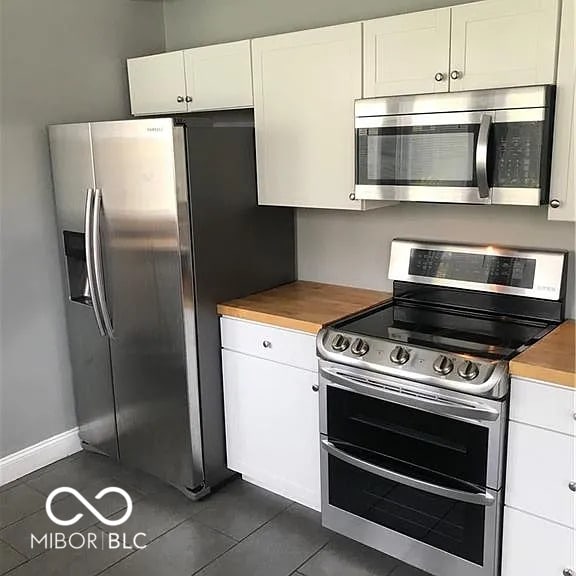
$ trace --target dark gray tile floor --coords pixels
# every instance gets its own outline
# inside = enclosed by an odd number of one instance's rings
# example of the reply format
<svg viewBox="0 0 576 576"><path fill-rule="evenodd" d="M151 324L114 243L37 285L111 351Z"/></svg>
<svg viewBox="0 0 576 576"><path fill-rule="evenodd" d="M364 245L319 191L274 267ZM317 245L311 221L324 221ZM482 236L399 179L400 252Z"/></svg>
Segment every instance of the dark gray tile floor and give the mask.
<svg viewBox="0 0 576 576"><path fill-rule="evenodd" d="M147 475L124 468L103 457L84 452L60 461L10 484L0 488L0 574L14 576L230 576L425 576L426 574L323 528L318 513L240 480L232 482L200 502L191 502L176 490ZM82 518L72 526L56 527L45 512L46 496L61 485L78 489L89 502L95 502L95 496L104 487L117 486L126 490L134 500L131 518L119 527L111 527L88 512L73 496L64 494L54 502L53 510L62 520L83 513ZM131 542L136 534L143 533L136 542L148 545L140 550L99 545L91 549L82 548L48 549L30 544L31 533L38 535L56 531L73 536L75 544L92 533L99 544L113 532L126 533L127 542ZM105 518L115 519L123 515L126 502L120 497L110 493L95 506Z"/></svg>

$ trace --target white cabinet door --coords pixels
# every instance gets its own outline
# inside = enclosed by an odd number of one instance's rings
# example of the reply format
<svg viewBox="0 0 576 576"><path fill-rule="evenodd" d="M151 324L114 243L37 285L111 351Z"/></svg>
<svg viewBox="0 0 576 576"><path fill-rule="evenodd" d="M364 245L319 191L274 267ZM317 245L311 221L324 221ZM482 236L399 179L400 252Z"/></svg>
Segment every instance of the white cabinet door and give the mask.
<svg viewBox="0 0 576 576"><path fill-rule="evenodd" d="M572 437L522 424L511 422L509 428L507 478L505 500L506 504L571 528L575 528L576 494L569 489L570 482L574 481L574 456L576 440Z"/></svg>
<svg viewBox="0 0 576 576"><path fill-rule="evenodd" d="M316 373L223 349L223 370L227 457L228 467L291 499L316 509L320 509L320 456L319 433L319 406L318 393L311 388L318 382Z"/></svg>
<svg viewBox="0 0 576 576"><path fill-rule="evenodd" d="M449 84L450 26L450 8L439 9L378 19L364 22L364 97L369 97L436 92L447 92Z"/></svg>
<svg viewBox="0 0 576 576"><path fill-rule="evenodd" d="M357 210L368 206L348 198L354 190L354 101L362 96L362 23L355 23L262 38L252 40L254 93L259 199L259 204L301 207L334 208Z"/></svg>
<svg viewBox="0 0 576 576"><path fill-rule="evenodd" d="M557 36L559 9L559 0L488 0L452 7L451 72L459 73L460 79L451 80L450 89L456 91L527 85L550 84L555 83Z"/></svg>
<svg viewBox="0 0 576 576"><path fill-rule="evenodd" d="M576 21L576 0L563 0L558 67L556 103L556 115L550 197L551 201L556 200L560 203L557 208L549 207L549 220L576 221L576 196L575 163L576 149L574 141L576 133Z"/></svg>
<svg viewBox="0 0 576 576"><path fill-rule="evenodd" d="M196 48L184 51L186 81L188 103L188 111L194 111L216 109L247 108L253 106L251 57L250 40Z"/></svg>
<svg viewBox="0 0 576 576"><path fill-rule="evenodd" d="M131 109L133 115L139 115L187 112L183 51L178 51L127 60L130 93Z"/></svg>
<svg viewBox="0 0 576 576"><path fill-rule="evenodd" d="M517 510L506 507L504 513L503 546L502 576L563 576L565 570L576 570L574 552L576 543L574 531L550 522L535 517Z"/></svg>

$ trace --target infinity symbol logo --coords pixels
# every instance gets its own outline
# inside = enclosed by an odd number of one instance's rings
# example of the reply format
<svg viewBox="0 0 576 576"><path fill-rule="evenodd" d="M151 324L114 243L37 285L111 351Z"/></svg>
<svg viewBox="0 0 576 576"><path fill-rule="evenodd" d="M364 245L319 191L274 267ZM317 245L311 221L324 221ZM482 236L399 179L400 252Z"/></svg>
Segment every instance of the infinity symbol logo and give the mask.
<svg viewBox="0 0 576 576"><path fill-rule="evenodd" d="M94 497L98 501L108 494L113 493L119 494L126 500L126 510L123 516L115 520L111 520L101 515L99 511L76 490L70 487L60 487L51 492L47 499L45 507L49 518L55 523L61 526L69 526L78 522L84 515L83 513L76 514L72 519L66 520L61 520L55 516L52 510L52 503L55 497L63 493L67 493L73 495L95 517L101 522L109 526L117 526L122 524L128 520L132 513L133 507L132 499L126 491L117 487L109 487L102 490Z"/></svg>

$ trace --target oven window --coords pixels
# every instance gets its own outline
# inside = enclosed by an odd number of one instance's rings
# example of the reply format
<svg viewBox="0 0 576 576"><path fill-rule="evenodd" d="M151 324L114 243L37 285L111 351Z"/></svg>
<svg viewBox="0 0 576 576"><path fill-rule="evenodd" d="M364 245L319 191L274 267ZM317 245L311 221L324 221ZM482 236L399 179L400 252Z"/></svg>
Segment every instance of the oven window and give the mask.
<svg viewBox="0 0 576 576"><path fill-rule="evenodd" d="M476 187L475 154L479 125L462 125L414 127L410 126L378 128L357 128L357 183L363 185L435 186Z"/></svg>
<svg viewBox="0 0 576 576"><path fill-rule="evenodd" d="M338 508L417 540L479 565L483 565L484 537L484 529L486 508L481 505L461 502L412 488L367 472L329 455L328 459L329 503Z"/></svg>
<svg viewBox="0 0 576 576"><path fill-rule="evenodd" d="M482 486L486 485L488 446L488 429L481 426L384 401L331 386L327 386L328 436L331 440L349 443L421 468Z"/></svg>

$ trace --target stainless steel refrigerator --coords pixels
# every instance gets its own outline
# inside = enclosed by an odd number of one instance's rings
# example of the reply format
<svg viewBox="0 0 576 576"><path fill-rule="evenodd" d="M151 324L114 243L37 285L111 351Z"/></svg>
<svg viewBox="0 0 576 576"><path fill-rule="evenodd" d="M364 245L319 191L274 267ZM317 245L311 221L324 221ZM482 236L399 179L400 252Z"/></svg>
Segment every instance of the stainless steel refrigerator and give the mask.
<svg viewBox="0 0 576 576"><path fill-rule="evenodd" d="M295 276L294 226L292 209L257 206L253 115L250 111L179 119L164 118L51 126L49 132L58 225L67 295L66 310L78 422L84 448L102 452L132 467L146 471L184 490L192 497L200 497L232 474L226 467L222 395L219 324L215 304L291 281Z"/></svg>

